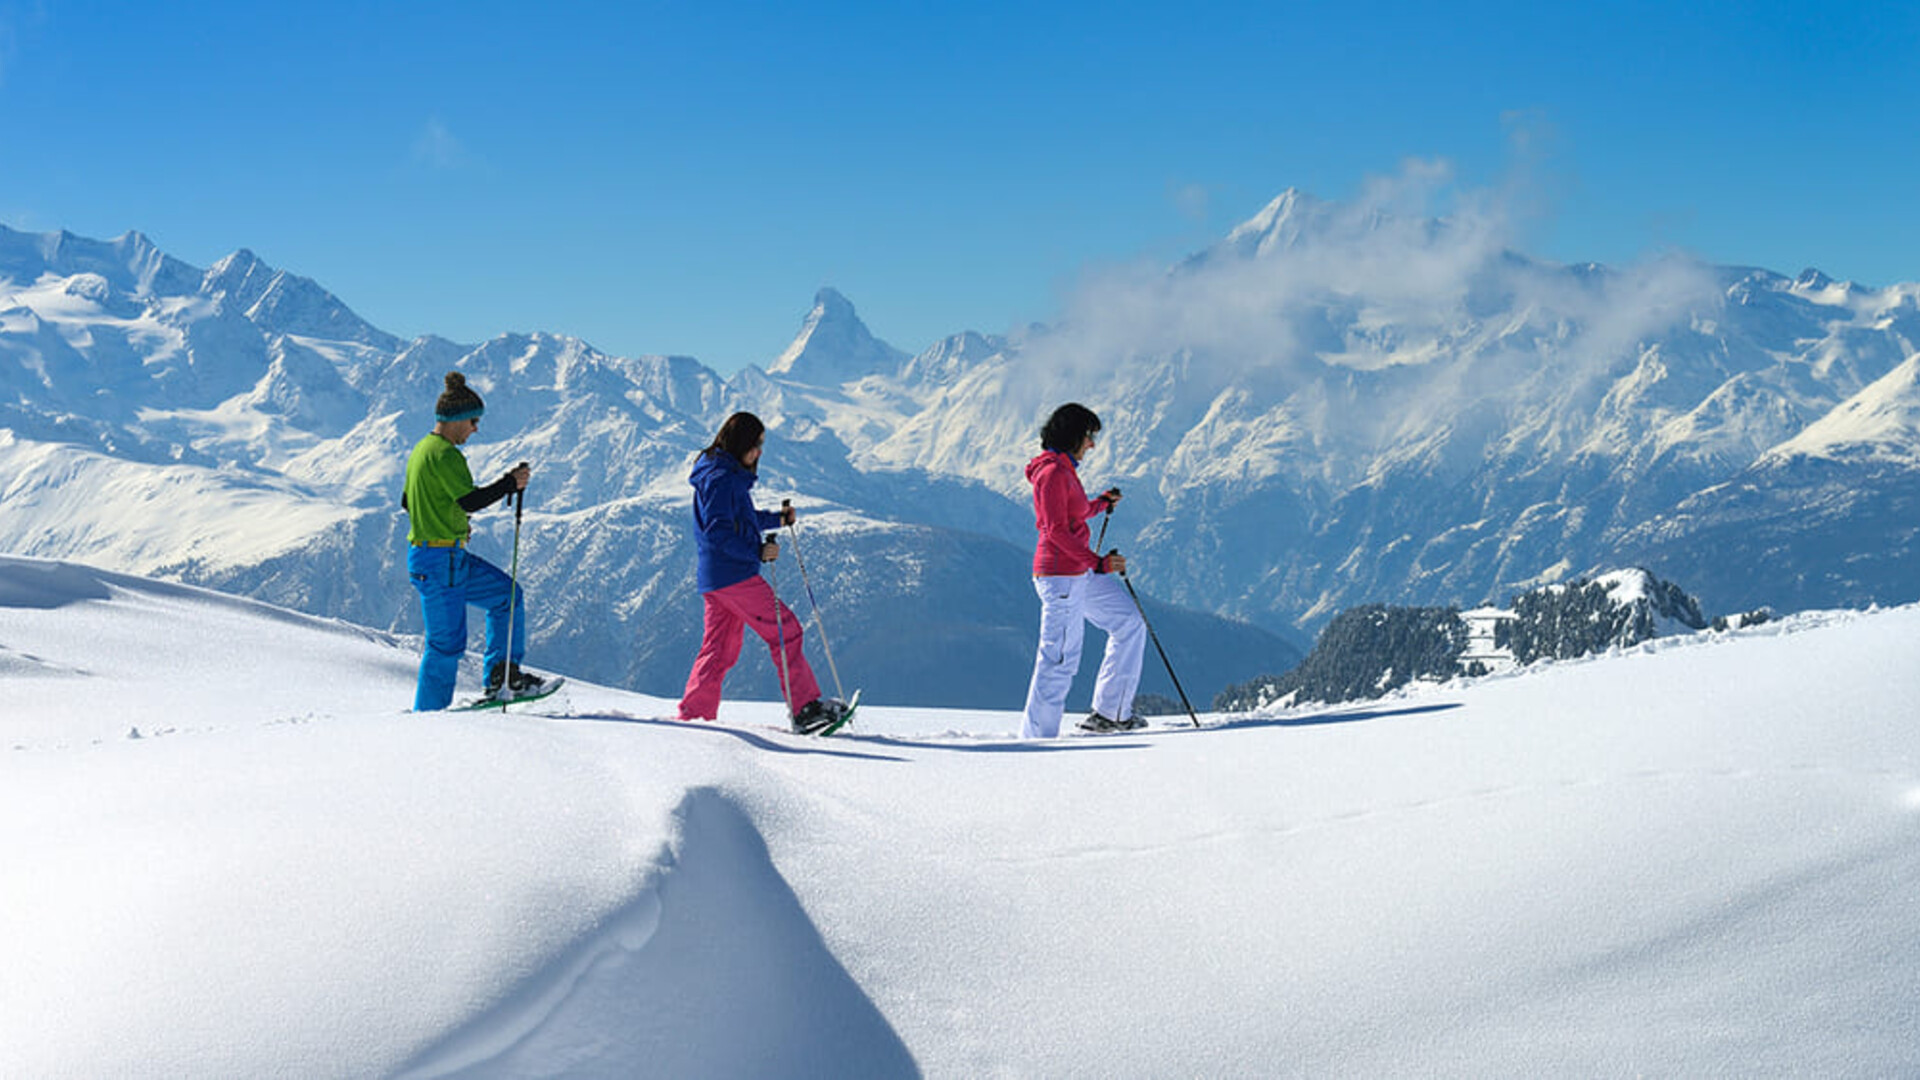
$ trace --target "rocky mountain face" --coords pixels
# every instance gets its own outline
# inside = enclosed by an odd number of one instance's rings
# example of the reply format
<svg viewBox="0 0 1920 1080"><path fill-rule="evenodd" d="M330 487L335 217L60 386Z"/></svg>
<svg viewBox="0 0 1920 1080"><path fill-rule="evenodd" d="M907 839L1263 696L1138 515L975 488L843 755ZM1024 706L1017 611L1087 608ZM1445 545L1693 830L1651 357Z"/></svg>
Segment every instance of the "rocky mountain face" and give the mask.
<svg viewBox="0 0 1920 1080"><path fill-rule="evenodd" d="M1215 710L1242 711L1278 704L1339 703L1376 699L1415 682L1444 683L1460 676L1486 674L1481 667L1465 662L1470 630L1458 607L1416 607L1370 604L1342 611L1329 622L1310 653L1296 668L1227 687L1214 699ZM1640 644L1658 637L1765 622L1766 612L1739 613L1708 620L1694 596L1640 567L1528 590L1510 598L1495 630L1495 643L1520 666L1547 660L1567 660Z"/></svg>
<svg viewBox="0 0 1920 1080"><path fill-rule="evenodd" d="M1002 337L960 332L913 355L873 338L846 297L824 288L792 345L772 363L724 378L689 357L611 357L562 334L507 335L479 345L392 339L320 288L241 251L204 271L170 258L136 233L111 241L0 230L0 549L180 577L388 629L418 627L400 563L399 474L447 369L462 369L490 406L469 458L482 482L523 458L536 472L520 542L536 637L556 668L657 693L676 692L699 632L684 479L690 459L732 409L756 410L772 430L758 495L767 506L792 496L804 514L801 539L839 665L877 701L1008 705L1023 693L1036 614L1026 577L1032 525L1022 471L1045 412L1066 399L1087 403L1106 421L1088 483L1127 491L1107 542L1128 551L1175 661L1196 698L1260 672L1284 671L1336 612L1363 605L1468 606L1628 564L1683 582L1715 610L1900 602L1920 597L1914 559L1920 285L1879 288L1670 259L1627 268L1543 264L1514 253L1496 222L1419 219L1287 193L1216 245L1170 268L1096 275L1054 323ZM475 549L506 560L511 518L481 514ZM776 684L763 656L735 676L738 692L767 693ZM781 565L783 594L804 609L795 566Z"/></svg>

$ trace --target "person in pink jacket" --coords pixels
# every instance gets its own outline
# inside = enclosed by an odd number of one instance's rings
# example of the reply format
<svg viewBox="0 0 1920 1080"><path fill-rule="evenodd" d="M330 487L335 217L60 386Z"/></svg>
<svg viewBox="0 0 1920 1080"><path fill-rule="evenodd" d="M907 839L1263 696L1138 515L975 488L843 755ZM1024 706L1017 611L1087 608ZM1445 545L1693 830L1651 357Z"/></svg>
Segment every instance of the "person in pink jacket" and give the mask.
<svg viewBox="0 0 1920 1080"><path fill-rule="evenodd" d="M1039 641L1024 712L1022 738L1053 738L1059 731L1067 695L1080 662L1086 621L1107 633L1109 639L1093 692L1093 711L1079 726L1090 731L1121 730L1145 726L1131 711L1141 674L1146 633L1144 621L1128 590L1113 575L1124 574L1127 562L1117 551L1103 556L1091 549L1088 519L1105 512L1122 498L1116 487L1091 500L1086 496L1077 471L1102 426L1094 412L1074 402L1055 409L1041 431L1042 452L1028 463L1024 472L1033 489L1038 539L1033 566L1034 585L1042 606Z"/></svg>

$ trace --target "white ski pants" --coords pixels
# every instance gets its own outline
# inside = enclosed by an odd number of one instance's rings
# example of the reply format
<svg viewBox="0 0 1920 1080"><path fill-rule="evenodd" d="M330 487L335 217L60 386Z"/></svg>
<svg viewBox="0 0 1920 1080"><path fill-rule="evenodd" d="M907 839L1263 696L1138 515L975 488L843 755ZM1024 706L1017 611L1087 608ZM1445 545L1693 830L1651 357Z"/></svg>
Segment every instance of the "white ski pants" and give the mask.
<svg viewBox="0 0 1920 1080"><path fill-rule="evenodd" d="M1118 575L1087 573L1076 576L1043 576L1032 579L1042 605L1039 641L1020 734L1025 738L1051 738L1058 735L1067 696L1080 663L1086 622L1091 622L1109 636L1094 690L1093 709L1112 720L1129 718L1141 675L1146 629L1138 608Z"/></svg>

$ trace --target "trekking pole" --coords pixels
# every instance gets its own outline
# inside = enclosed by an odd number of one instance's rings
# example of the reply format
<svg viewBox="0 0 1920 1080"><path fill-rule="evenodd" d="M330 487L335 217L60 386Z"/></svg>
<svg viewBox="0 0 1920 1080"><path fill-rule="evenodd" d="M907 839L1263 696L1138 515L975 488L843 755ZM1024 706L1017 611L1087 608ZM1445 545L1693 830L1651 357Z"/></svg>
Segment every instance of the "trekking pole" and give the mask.
<svg viewBox="0 0 1920 1080"><path fill-rule="evenodd" d="M509 500L513 502L515 509L514 532L510 568L509 613L503 646L504 652L502 680L496 696L504 695L503 700L510 699L512 690L512 677L514 666L512 657L513 633L517 608L520 606L517 585L518 552L525 495L522 487L509 495ZM528 467L528 463L523 461L515 469Z"/></svg>
<svg viewBox="0 0 1920 1080"><path fill-rule="evenodd" d="M819 606L812 590L801 551L798 537L797 522L790 522L788 528L794 539L795 558L800 570L814 619L835 685L837 700L846 701L845 695L821 617ZM783 510L789 510L791 499L783 499L782 504Z"/></svg>
<svg viewBox="0 0 1920 1080"><path fill-rule="evenodd" d="M1153 627L1144 610L1144 606L1127 573L1124 569L1119 575L1133 600L1154 645L1194 726L1201 726L1196 714ZM1117 550L1111 554L1117 554Z"/></svg>
<svg viewBox="0 0 1920 1080"><path fill-rule="evenodd" d="M788 710L789 724L793 722L795 713L791 695L789 669L784 647L784 625L782 608L777 589L777 560L769 564L769 585L774 594L780 668L782 698ZM764 542L777 544L777 533L767 534Z"/></svg>
<svg viewBox="0 0 1920 1080"><path fill-rule="evenodd" d="M1093 547L1096 552L1103 545L1108 525L1111 519L1115 503L1109 498L1106 508L1098 539ZM1119 492L1119 487L1110 488L1108 493L1117 496Z"/></svg>

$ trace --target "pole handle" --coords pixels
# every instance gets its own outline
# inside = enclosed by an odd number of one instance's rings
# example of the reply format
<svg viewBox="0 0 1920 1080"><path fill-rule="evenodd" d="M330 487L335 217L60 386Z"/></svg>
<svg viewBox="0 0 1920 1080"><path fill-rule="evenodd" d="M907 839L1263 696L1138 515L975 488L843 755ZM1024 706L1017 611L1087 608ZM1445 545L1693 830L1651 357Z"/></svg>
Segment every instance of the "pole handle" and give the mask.
<svg viewBox="0 0 1920 1080"><path fill-rule="evenodd" d="M521 512L524 508L525 488L516 488L507 495L508 502L515 507L516 523L520 518ZM511 472L530 468L530 463L522 459Z"/></svg>

